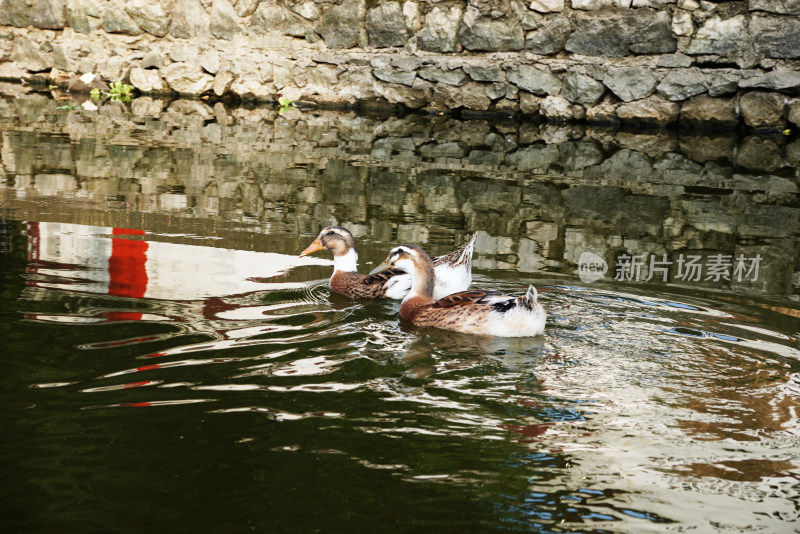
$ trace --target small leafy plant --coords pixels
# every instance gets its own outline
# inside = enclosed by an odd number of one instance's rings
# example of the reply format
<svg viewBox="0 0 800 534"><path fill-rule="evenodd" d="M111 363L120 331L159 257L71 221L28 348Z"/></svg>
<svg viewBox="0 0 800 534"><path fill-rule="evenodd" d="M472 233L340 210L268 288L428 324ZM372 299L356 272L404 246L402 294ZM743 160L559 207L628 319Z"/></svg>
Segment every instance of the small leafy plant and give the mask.
<svg viewBox="0 0 800 534"><path fill-rule="evenodd" d="M291 107L296 107L294 103L289 99L282 96L278 98L278 102L280 107L280 111L285 111L289 109Z"/></svg>
<svg viewBox="0 0 800 534"><path fill-rule="evenodd" d="M90 92L90 97L94 100L100 100L107 97L110 101L125 102L130 102L133 98L133 86L120 82L115 82L110 84L108 92L98 88L93 88Z"/></svg>
<svg viewBox="0 0 800 534"><path fill-rule="evenodd" d="M130 102L133 98L133 86L120 82L110 83L109 99L113 101Z"/></svg>

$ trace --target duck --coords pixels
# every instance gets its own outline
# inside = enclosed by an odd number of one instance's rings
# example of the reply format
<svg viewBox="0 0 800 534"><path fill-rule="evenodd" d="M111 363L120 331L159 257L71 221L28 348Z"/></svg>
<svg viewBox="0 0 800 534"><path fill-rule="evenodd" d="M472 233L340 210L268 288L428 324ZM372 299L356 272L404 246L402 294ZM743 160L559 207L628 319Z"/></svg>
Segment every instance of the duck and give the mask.
<svg viewBox="0 0 800 534"><path fill-rule="evenodd" d="M330 291L352 298L380 298L403 299L411 289L411 275L395 269L387 269L367 275L359 273L357 267L358 254L355 239L351 232L342 226L329 226L323 228L315 240L300 253L301 257L325 249L332 250L334 257L334 271L329 282ZM439 298L455 292L467 290L472 282L472 257L477 236L477 231L466 244L448 254L434 258L434 294Z"/></svg>
<svg viewBox="0 0 800 534"><path fill-rule="evenodd" d="M400 308L400 317L420 327L431 327L470 334L504 337L530 337L543 335L547 315L545 310L538 300L538 293L532 283L524 296L515 296L493 291L473 290L455 293L438 299L434 297L433 285L435 278L433 260L417 245L401 245L392 249L385 261L377 269L401 270L411 276L412 284L409 293L403 298Z"/></svg>

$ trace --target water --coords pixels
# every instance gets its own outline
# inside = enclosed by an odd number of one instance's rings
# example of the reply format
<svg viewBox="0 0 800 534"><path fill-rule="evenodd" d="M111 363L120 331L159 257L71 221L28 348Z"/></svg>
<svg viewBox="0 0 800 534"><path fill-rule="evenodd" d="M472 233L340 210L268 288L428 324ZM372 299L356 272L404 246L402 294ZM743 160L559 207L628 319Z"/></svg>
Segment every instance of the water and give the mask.
<svg viewBox="0 0 800 534"><path fill-rule="evenodd" d="M269 110L233 110L189 102L105 106L99 114L60 110L48 99L35 95L3 102L3 186L0 190L0 338L2 342L2 515L6 531L163 531L612 532L795 532L800 511L800 307L798 286L800 229L794 141L768 138L680 140L667 132L637 135L422 117L389 118L315 112L283 117ZM332 263L326 254L297 258L322 225L343 223L357 233L362 272L382 259L393 244L419 242L432 254L448 252L478 230L474 287L520 293L533 282L550 316L543 338L496 339L414 328L398 321L396 301L353 301L330 293L326 285ZM605 278L586 283L576 271L583 251L608 263ZM773 143L782 159L754 163L743 159L750 143ZM730 256L728 276L715 279L712 265L717 255ZM625 254L644 255L641 271L625 271ZM699 281L683 272L692 255L704 269ZM734 272L738 255L746 270Z"/></svg>

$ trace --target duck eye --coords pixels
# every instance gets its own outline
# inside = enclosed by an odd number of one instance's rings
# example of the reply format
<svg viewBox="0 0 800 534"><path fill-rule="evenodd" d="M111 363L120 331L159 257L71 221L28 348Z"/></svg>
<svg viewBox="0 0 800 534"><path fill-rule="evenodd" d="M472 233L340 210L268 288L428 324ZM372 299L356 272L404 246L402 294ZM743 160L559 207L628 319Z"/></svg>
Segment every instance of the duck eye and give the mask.
<svg viewBox="0 0 800 534"><path fill-rule="evenodd" d="M331 236L335 235L335 232L334 231L330 231L326 234L329 236Z"/></svg>

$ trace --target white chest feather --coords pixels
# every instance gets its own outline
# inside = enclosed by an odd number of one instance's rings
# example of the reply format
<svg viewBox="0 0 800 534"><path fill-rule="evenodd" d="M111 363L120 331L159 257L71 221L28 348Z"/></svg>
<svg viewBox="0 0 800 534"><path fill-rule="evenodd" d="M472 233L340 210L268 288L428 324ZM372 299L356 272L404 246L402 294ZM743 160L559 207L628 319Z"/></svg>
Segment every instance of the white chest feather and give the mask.
<svg viewBox="0 0 800 534"><path fill-rule="evenodd" d="M411 276L407 274L401 274L392 277L386 284L386 297L394 299L402 299L408 295L411 288Z"/></svg>
<svg viewBox="0 0 800 534"><path fill-rule="evenodd" d="M334 272L338 271L347 272L357 272L357 262L358 256L355 250L349 249L344 255L334 256Z"/></svg>

